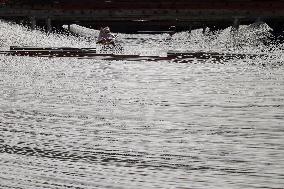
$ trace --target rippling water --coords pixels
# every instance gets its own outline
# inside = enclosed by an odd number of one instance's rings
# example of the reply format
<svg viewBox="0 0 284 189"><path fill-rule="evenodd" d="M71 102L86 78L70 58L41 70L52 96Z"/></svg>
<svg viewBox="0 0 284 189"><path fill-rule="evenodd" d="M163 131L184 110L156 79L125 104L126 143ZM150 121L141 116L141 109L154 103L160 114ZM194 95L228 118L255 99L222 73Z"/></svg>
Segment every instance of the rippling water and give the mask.
<svg viewBox="0 0 284 189"><path fill-rule="evenodd" d="M210 60L193 60L189 63L179 63L172 61L144 62L122 61L104 61L89 59L65 58L45 58L0 56L0 188L144 188L283 188L284 184L284 70L281 44L264 45L259 38L266 35L268 31L263 28L258 29L265 35L257 34L258 39L253 42L244 40L251 40L253 36L246 37L233 42L228 36L228 29L212 34L204 35L199 30L177 34L170 38L166 35L132 35L120 34L126 50L147 53L158 53L168 49L246 52L266 52L267 56L248 59L234 59L217 63ZM47 35L38 31L29 31L23 27L1 22L1 26L7 30L1 33L2 49L7 48L11 45L66 46L91 47L96 45L83 38L55 34ZM88 29L83 29L86 33L90 33ZM8 37L9 32L14 34Z"/></svg>

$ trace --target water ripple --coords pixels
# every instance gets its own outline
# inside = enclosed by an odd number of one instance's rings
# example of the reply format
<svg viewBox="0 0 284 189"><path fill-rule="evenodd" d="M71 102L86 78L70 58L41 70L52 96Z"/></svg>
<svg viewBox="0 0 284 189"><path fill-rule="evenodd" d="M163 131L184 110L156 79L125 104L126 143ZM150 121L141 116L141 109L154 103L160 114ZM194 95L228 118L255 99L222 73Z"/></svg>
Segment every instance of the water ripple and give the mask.
<svg viewBox="0 0 284 189"><path fill-rule="evenodd" d="M18 57L0 56L0 188L52 188L221 188L283 188L284 170L283 154L284 148L284 88L282 44L266 46L260 41L249 41L246 45L244 40L264 38L269 29L263 25L254 33L249 26L242 26L241 31L249 34L239 37L237 43L233 44L229 29L203 34L201 30L178 33L170 37L166 35L135 35L119 34L120 38L125 40L125 50L133 52L156 53L173 48L184 50L197 50L266 53L268 56L245 57L223 60L203 59L195 58L186 63L171 61L145 62L125 61L104 61L89 59ZM47 36L39 31L31 32L21 26L0 22L1 27L0 36L4 48L11 44L26 45L55 45L62 44L83 47L95 45L84 38L69 37L56 34ZM27 41L20 33L27 35ZM12 33L2 32L9 29ZM19 39L14 39L13 32Z"/></svg>

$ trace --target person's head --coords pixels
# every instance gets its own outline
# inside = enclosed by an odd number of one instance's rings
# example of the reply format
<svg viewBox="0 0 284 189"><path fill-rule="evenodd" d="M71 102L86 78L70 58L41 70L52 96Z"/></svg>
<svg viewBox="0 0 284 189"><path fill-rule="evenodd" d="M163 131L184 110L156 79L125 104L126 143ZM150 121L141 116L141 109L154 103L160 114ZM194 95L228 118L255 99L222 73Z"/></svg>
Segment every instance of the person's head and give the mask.
<svg viewBox="0 0 284 189"><path fill-rule="evenodd" d="M110 28L109 27L105 27L104 29L106 33L110 33Z"/></svg>

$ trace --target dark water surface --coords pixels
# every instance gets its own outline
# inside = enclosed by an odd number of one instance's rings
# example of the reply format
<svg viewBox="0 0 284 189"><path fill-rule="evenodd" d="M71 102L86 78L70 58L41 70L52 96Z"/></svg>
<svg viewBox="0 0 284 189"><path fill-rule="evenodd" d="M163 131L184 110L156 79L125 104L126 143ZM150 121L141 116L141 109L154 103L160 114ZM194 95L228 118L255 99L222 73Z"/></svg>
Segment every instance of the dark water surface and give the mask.
<svg viewBox="0 0 284 189"><path fill-rule="evenodd" d="M64 58L0 57L0 188L6 189L65 188L144 188L192 188L196 189L219 188L284 188L284 72L283 59L281 51L275 58L235 59L214 64L210 59L205 61L196 59L188 63L179 63L171 61L148 62L118 61L104 61L88 59Z"/></svg>

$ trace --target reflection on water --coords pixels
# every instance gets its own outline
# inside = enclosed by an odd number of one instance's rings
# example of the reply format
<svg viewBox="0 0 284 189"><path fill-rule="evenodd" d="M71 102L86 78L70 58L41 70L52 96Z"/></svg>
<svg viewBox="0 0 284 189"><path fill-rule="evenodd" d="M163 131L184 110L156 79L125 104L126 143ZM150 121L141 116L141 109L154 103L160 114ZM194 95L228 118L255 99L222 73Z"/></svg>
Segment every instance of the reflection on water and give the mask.
<svg viewBox="0 0 284 189"><path fill-rule="evenodd" d="M283 188L284 124L284 71L282 55L275 50L272 56L248 59L232 59L223 63L213 63L209 60L194 60L190 63L179 63L171 61L148 62L116 61L101 61L92 59L11 57L0 56L0 188L213 188ZM164 36L157 35L158 40Z"/></svg>

